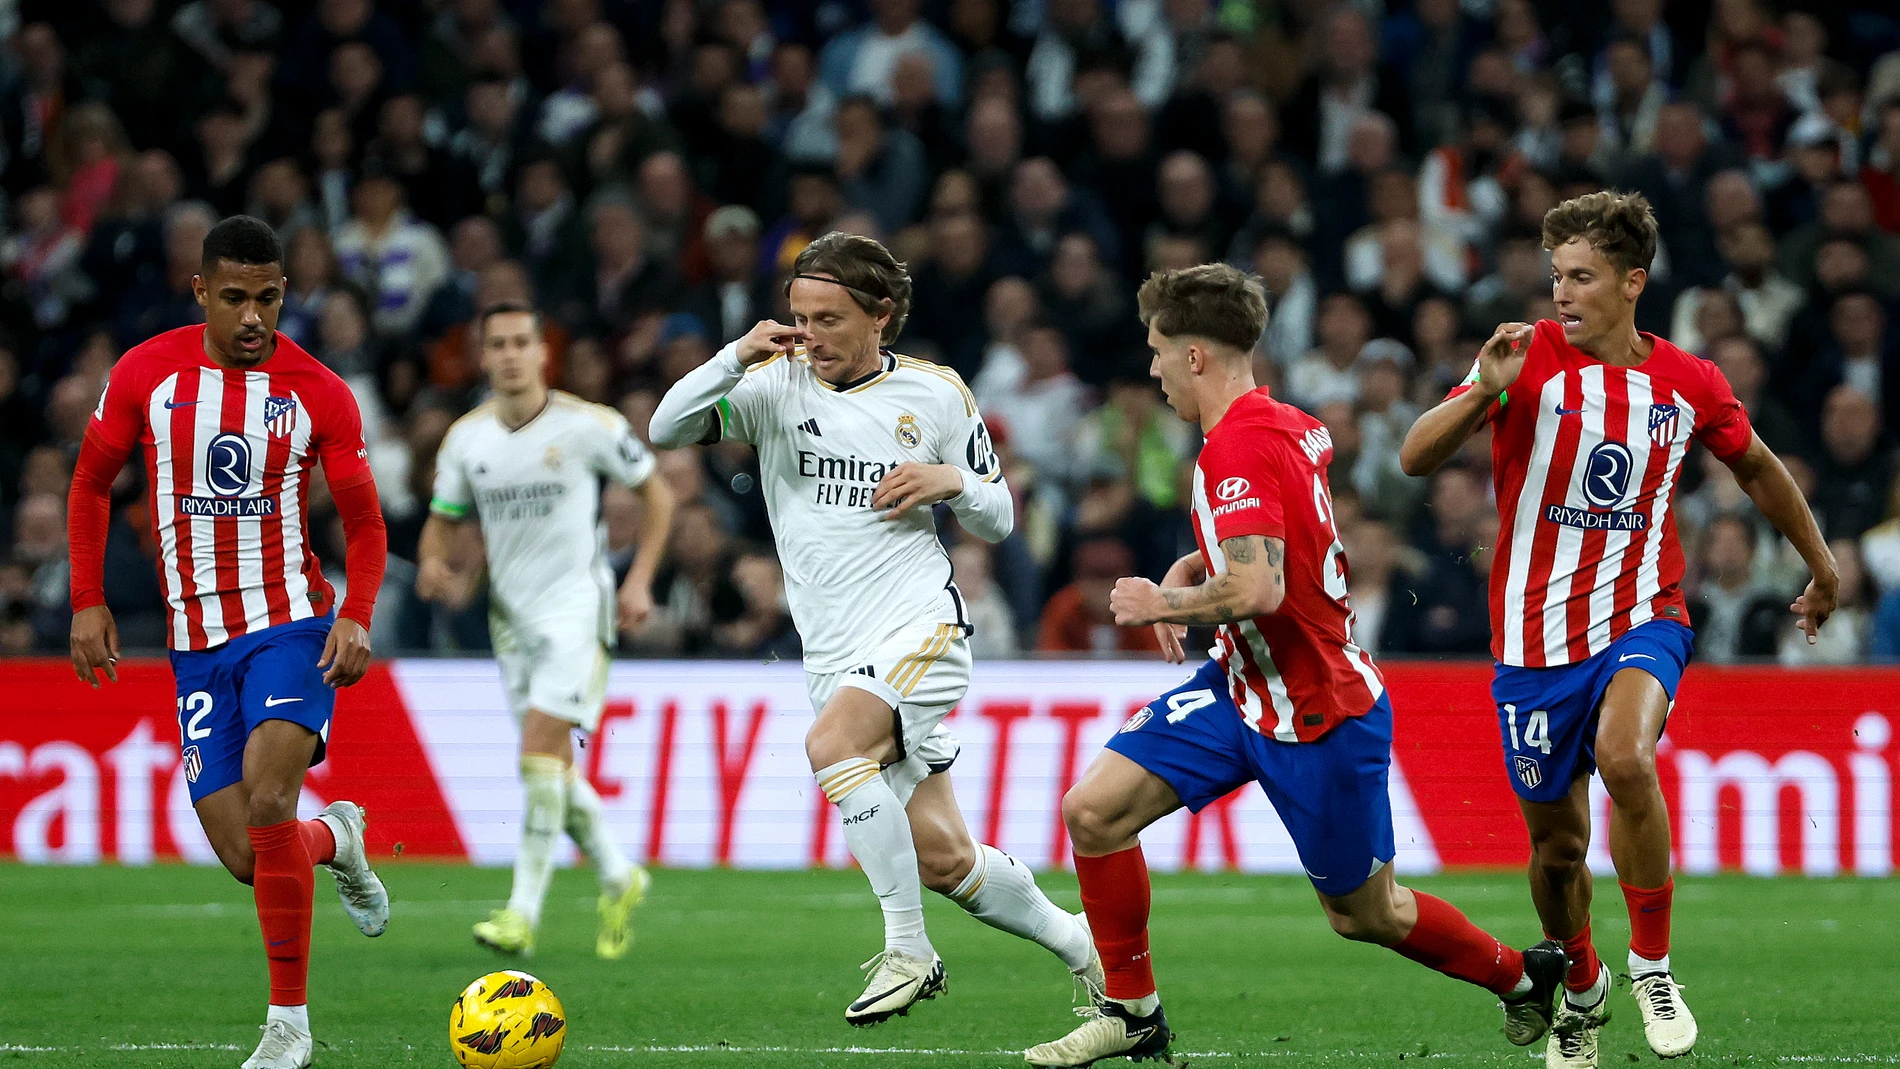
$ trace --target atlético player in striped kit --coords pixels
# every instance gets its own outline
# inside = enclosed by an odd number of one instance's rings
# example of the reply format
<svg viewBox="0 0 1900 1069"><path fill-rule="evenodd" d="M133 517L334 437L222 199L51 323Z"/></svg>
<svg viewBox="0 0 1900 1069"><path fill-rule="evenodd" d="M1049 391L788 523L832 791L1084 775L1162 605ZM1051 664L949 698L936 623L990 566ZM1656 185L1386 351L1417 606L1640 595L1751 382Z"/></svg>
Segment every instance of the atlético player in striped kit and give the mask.
<svg viewBox="0 0 1900 1069"><path fill-rule="evenodd" d="M1506 1036L1521 1047L1544 1035L1565 964L1554 941L1516 952L1476 926L1450 903L1397 884L1391 865L1396 853L1387 785L1394 715L1378 670L1353 639L1345 566L1326 478L1334 447L1324 424L1254 385L1250 355L1268 319L1261 282L1221 263L1152 275L1137 295L1158 377L1170 405L1207 435L1191 484L1192 517L1199 550L1175 563L1160 586L1139 577L1119 580L1109 601L1118 625L1154 627L1169 661L1182 662L1185 624L1220 624L1217 645L1193 677L1132 716L1062 803L1084 905L1106 978L1086 1021L1067 1035L1025 1052L1031 1065L1073 1067L1115 1056L1164 1057L1170 1036L1155 985L1148 949L1149 882L1138 833L1183 805L1196 812L1246 783L1258 782L1281 817L1334 930L1347 938L1376 943L1435 970L1490 990L1504 999Z"/></svg>
<svg viewBox="0 0 1900 1069"><path fill-rule="evenodd" d="M386 536L353 395L340 378L275 329L285 288L280 245L267 223L243 216L226 219L208 232L193 287L207 324L164 333L128 351L115 366L84 438L69 499L73 662L79 678L97 688L99 671L116 681L117 633L102 587L111 484L135 448L143 447L149 505L169 619L184 774L203 828L221 861L239 881L252 885L269 966L270 998L263 1038L243 1069L299 1069L310 1064L312 1045L306 998L314 864L330 867L348 915L365 935L380 935L388 922L389 898L365 859L363 812L354 802L334 801L316 819L298 821L297 804L306 769L323 758L337 689L359 681L368 667L370 614L385 565ZM348 591L341 608L309 545L307 515L313 468L320 462L346 531Z"/></svg>
<svg viewBox="0 0 1900 1069"><path fill-rule="evenodd" d="M1791 607L1811 641L1836 602L1836 567L1801 494L1780 462L1753 432L1744 409L1715 365L1635 328L1634 315L1657 244L1657 221L1641 195L1600 192L1565 201L1544 216L1543 244L1551 253L1556 321L1502 324L1483 348L1468 379L1414 425L1400 453L1406 472L1422 476L1440 467L1482 426L1490 425L1500 533L1490 585L1496 703L1509 776L1531 836L1531 894L1547 935L1564 942L1570 967L1545 1058L1550 1068L1596 1066L1598 1030L1608 1018L1608 975L1590 940L1589 776L1599 770L1612 802L1608 842L1632 924L1629 970L1649 1046L1663 1058L1687 1054L1696 1042L1696 1025L1669 970L1670 831L1654 755L1693 640L1679 583L1685 566L1672 506L1690 446L1700 442L1729 467L1757 507L1799 550L1814 578Z"/></svg>

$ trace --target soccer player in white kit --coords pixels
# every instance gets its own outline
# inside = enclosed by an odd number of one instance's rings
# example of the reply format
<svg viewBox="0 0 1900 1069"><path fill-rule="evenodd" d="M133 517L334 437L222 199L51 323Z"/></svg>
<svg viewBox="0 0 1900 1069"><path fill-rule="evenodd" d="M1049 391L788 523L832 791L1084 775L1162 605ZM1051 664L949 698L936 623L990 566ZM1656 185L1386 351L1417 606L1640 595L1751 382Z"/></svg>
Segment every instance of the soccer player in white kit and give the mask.
<svg viewBox="0 0 1900 1069"><path fill-rule="evenodd" d="M481 354L494 396L452 425L438 453L431 510L420 540L417 591L423 599L466 603L478 569L457 568L452 550L456 525L478 517L490 574L491 634L510 705L521 729L520 771L527 800L509 905L474 926L474 939L502 953L530 954L563 828L596 867L600 883L598 957L619 959L629 943L629 918L651 882L644 869L628 860L604 828L600 798L573 764L572 731L598 728L615 628L636 629L652 611L651 585L671 524L674 502L666 480L654 477L655 459L617 411L546 387L546 350L537 315L528 305L508 303L485 310L480 325ZM604 478L632 487L643 501L644 524L635 560L616 597L600 524L600 486Z"/></svg>
<svg viewBox="0 0 1900 1069"><path fill-rule="evenodd" d="M844 1013L851 1025L873 1025L945 990L945 968L925 933L920 888L929 886L984 922L1049 948L1098 997L1102 975L1086 922L1049 902L1023 863L970 837L946 774L960 747L940 722L967 690L971 665L968 618L935 526L931 505L946 502L965 531L998 542L1013 528L1013 502L974 399L955 371L887 351L908 315L911 285L906 268L875 240L833 232L812 243L798 256L787 293L795 325L764 321L675 384L655 410L649 438L662 449L727 439L755 445L791 610L803 643L809 695L817 717L805 745L819 787L838 808L845 840L870 881L886 920L885 950L867 963L869 985Z"/></svg>

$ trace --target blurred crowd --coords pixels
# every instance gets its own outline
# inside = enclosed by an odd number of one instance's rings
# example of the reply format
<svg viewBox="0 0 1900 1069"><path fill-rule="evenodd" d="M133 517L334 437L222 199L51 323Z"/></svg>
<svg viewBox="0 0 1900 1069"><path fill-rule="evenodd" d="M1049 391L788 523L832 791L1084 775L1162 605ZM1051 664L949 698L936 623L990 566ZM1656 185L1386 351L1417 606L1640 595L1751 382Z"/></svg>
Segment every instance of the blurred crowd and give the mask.
<svg viewBox="0 0 1900 1069"><path fill-rule="evenodd" d="M1361 641L1380 654L1484 656L1495 515L1485 440L1427 481L1400 472L1395 447L1413 419L1461 378L1496 323L1551 315L1540 217L1563 198L1609 186L1646 193L1663 233L1638 323L1721 365L1766 441L1789 461L1842 565L1841 609L1815 648L1795 642L1787 606L1806 575L1718 462L1691 461L1679 508L1700 659L1849 663L1900 654L1900 488L1894 470L1900 372L1900 13L1870 0L641 0L21 0L0 10L0 653L66 647L65 491L89 414L116 357L154 333L201 320L189 290L204 232L220 216L243 211L268 220L286 244L289 285L280 328L344 377L357 393L389 526L392 563L376 621L379 651L483 650L484 606L430 606L413 597L413 560L442 434L484 392L471 316L497 300L530 300L546 314L555 384L624 412L641 431L665 387L764 316L785 317L782 278L803 243L834 228L879 237L912 266L916 306L898 349L960 371L985 411L1019 504L1016 532L1000 546L947 534L980 652L1154 650L1152 633L1113 628L1105 594L1119 575L1159 576L1193 544L1182 506L1200 434L1169 412L1151 381L1132 291L1149 271L1223 258L1261 275L1273 313L1256 355L1261 382L1326 422L1338 449L1331 473ZM652 625L621 640L625 653L797 657L750 448L723 445L664 454L660 469L682 501ZM138 464L119 479L106 586L126 646L159 648L165 631ZM610 487L603 510L610 551L624 570L641 522L634 495ZM339 527L320 499L312 513L318 550L341 580Z"/></svg>

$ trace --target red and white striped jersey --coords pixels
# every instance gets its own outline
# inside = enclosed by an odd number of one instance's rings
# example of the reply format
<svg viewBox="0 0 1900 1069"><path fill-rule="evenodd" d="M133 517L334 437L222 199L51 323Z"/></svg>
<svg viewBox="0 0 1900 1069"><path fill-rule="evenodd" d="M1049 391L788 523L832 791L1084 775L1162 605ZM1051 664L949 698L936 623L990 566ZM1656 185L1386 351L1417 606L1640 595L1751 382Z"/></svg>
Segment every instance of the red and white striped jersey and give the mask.
<svg viewBox="0 0 1900 1069"><path fill-rule="evenodd" d="M1495 488L1501 523L1490 587L1493 656L1504 665L1528 667L1561 666L1587 660L1635 625L1659 618L1690 624L1680 587L1684 563L1672 507L1690 442L1701 441L1723 462L1745 453L1753 437L1747 414L1716 366L1656 337L1650 358L1634 368L1613 367L1568 344L1557 322L1543 319L1536 326L1522 373L1486 414L1492 426ZM1451 392L1455 397L1476 382L1474 376Z"/></svg>
<svg viewBox="0 0 1900 1069"><path fill-rule="evenodd" d="M114 367L88 431L111 453L115 470L135 445L144 445L150 512L160 555L160 581L169 608L169 645L176 650L204 650L267 627L322 615L331 609L335 595L309 545L306 517L312 467L320 461L332 487L349 487L371 479L359 412L346 383L280 332L272 355L255 370L230 370L217 366L204 354L202 325L162 333L127 352Z"/></svg>
<svg viewBox="0 0 1900 1069"><path fill-rule="evenodd" d="M1346 719L1366 714L1384 692L1383 682L1369 655L1352 641L1345 554L1336 529L1327 477L1334 446L1324 425L1293 406L1276 401L1262 387L1240 397L1209 433L1198 459L1190 496L1195 534L1211 576L1228 570L1220 542L1250 534L1285 540L1285 597L1275 613L1219 626L1216 646L1210 652L1226 669L1232 697L1249 726L1285 743L1315 741Z"/></svg>

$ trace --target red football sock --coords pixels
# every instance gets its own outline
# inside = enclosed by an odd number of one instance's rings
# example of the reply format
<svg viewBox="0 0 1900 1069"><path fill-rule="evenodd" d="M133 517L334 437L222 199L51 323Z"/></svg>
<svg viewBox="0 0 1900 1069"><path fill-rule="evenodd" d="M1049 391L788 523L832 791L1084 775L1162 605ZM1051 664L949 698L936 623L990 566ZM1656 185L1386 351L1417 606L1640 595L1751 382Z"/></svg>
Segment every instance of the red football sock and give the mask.
<svg viewBox="0 0 1900 1069"><path fill-rule="evenodd" d="M1502 995L1509 994L1523 976L1523 960L1520 952L1503 944L1473 923L1452 904L1423 892L1414 891L1418 913L1417 922L1410 933L1393 948L1396 952L1427 967Z"/></svg>
<svg viewBox="0 0 1900 1069"><path fill-rule="evenodd" d="M327 864L335 859L336 841L334 833L325 821L315 818L299 822L299 829L312 865Z"/></svg>
<svg viewBox="0 0 1900 1069"><path fill-rule="evenodd" d="M1660 887L1653 889L1640 889L1625 883L1621 884L1631 925L1630 949L1639 956L1653 961L1661 959L1669 954L1673 881L1672 877Z"/></svg>
<svg viewBox="0 0 1900 1069"><path fill-rule="evenodd" d="M1105 971L1107 997L1119 1000L1135 1000L1157 993L1149 952L1147 928L1150 910L1150 885L1144 856L1139 845L1101 858L1074 855L1082 900Z"/></svg>
<svg viewBox="0 0 1900 1069"><path fill-rule="evenodd" d="M1570 938L1561 940L1569 965L1564 982L1566 988L1573 991L1586 991L1595 984L1601 964L1593 945L1590 925L1586 923L1578 933Z"/></svg>
<svg viewBox="0 0 1900 1069"><path fill-rule="evenodd" d="M271 1005L295 1006L307 1003L306 992L314 875L304 833L295 819L264 827L250 827L248 831L255 857L253 881L254 896L269 963Z"/></svg>

